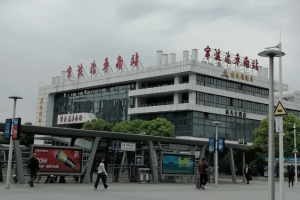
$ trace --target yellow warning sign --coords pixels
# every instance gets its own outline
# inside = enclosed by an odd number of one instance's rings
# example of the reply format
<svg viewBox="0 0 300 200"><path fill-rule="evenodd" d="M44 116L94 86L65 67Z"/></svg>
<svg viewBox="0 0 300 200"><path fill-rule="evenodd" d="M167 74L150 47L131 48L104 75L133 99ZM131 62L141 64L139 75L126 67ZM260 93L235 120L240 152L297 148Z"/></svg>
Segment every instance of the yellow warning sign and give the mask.
<svg viewBox="0 0 300 200"><path fill-rule="evenodd" d="M282 116L287 115L287 112L280 101L279 101L274 113L274 116Z"/></svg>

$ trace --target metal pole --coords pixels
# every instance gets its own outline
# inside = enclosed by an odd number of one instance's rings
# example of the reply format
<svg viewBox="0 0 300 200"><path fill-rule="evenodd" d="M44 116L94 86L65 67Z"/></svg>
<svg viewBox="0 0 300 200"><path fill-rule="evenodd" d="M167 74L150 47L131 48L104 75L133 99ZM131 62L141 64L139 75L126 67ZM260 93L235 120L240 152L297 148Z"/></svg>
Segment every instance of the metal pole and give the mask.
<svg viewBox="0 0 300 200"><path fill-rule="evenodd" d="M297 153L295 153L295 183L299 182L298 181L297 174ZM296 126L294 122L294 146L296 150Z"/></svg>
<svg viewBox="0 0 300 200"><path fill-rule="evenodd" d="M269 191L268 189L269 195L269 200L275 200L275 191L274 172L274 166L275 160L274 156L275 153L274 148L275 150L274 143L274 74L273 55L270 55L269 58L269 143L268 162L268 167L269 171L268 176L268 185Z"/></svg>
<svg viewBox="0 0 300 200"><path fill-rule="evenodd" d="M242 170L244 170L245 169L246 162L245 162L245 150L243 151L243 167ZM243 173L243 183L246 183L245 174ZM243 171L242 171L243 172Z"/></svg>
<svg viewBox="0 0 300 200"><path fill-rule="evenodd" d="M284 136L283 129L283 117L278 117L279 127L279 183L279 188L280 200L284 200L284 155L283 138L283 134ZM282 101L282 57L279 57L279 100ZM282 50L281 41L278 46L280 51Z"/></svg>
<svg viewBox="0 0 300 200"><path fill-rule="evenodd" d="M13 113L12 117L12 121L11 132L10 139L9 152L8 165L6 181L6 187L4 188L9 189L10 189L10 180L11 176L12 160L12 155L13 143L12 138L13 126L13 122L15 117L16 109L16 105L17 99L14 99Z"/></svg>
<svg viewBox="0 0 300 200"><path fill-rule="evenodd" d="M216 124L216 132L215 139L216 137L215 142L216 145L215 146L215 187L218 187L218 145L217 147L218 141L218 124Z"/></svg>

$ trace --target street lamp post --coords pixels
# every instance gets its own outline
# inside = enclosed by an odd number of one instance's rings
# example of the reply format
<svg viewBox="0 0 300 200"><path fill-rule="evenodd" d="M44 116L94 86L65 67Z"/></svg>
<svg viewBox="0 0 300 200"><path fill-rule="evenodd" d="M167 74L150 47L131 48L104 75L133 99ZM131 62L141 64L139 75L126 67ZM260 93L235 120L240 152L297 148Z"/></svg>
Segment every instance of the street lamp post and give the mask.
<svg viewBox="0 0 300 200"><path fill-rule="evenodd" d="M268 162L268 192L269 192L268 196L269 200L275 200L275 192L274 171L275 155L274 138L274 57L280 57L285 55L286 54L278 50L272 49L261 51L258 55L262 57L269 57L269 141Z"/></svg>
<svg viewBox="0 0 300 200"><path fill-rule="evenodd" d="M215 143L215 167L214 165L215 169L215 187L218 187L218 125L222 122L216 121L212 123L216 125Z"/></svg>
<svg viewBox="0 0 300 200"><path fill-rule="evenodd" d="M297 178L298 180L297 175L297 151L295 151L295 155L294 154L295 158L295 183L297 183ZM295 122L293 127L294 129L294 146L295 150L297 149L296 146L297 148L296 143L296 125Z"/></svg>
<svg viewBox="0 0 300 200"><path fill-rule="evenodd" d="M11 130L10 139L9 150L8 165L6 181L6 187L4 188L9 189L10 187L10 179L11 175L12 161L12 151L13 145L12 136L13 126L10 127L12 127ZM16 111L16 105L17 99L23 99L22 97L18 96L11 96L7 98L14 99L13 111L12 120L12 124L13 122L15 117Z"/></svg>

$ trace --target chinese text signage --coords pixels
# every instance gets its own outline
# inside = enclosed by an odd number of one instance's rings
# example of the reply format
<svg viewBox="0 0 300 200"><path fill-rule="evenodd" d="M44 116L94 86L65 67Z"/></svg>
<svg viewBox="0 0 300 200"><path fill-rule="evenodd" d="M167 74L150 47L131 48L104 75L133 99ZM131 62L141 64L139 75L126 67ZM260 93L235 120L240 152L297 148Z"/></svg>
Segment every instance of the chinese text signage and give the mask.
<svg viewBox="0 0 300 200"><path fill-rule="evenodd" d="M239 72L234 72L234 71L230 73L230 76L228 73L227 69L224 69L224 71L221 75L221 77L227 78L228 80L228 78L242 80L250 82L253 82L253 76L248 74L244 74Z"/></svg>
<svg viewBox="0 0 300 200"><path fill-rule="evenodd" d="M75 114L70 114L58 115L57 122L58 125L67 124L75 124L87 122L89 120L97 119L95 115L94 114L84 113L73 113Z"/></svg>
<svg viewBox="0 0 300 200"><path fill-rule="evenodd" d="M45 172L45 173L49 172L64 173L81 173L82 169L82 149L74 148L49 147L39 147L35 146L34 148L33 146L33 153L37 153L37 158L39 162L40 172Z"/></svg>
<svg viewBox="0 0 300 200"><path fill-rule="evenodd" d="M113 144L113 150L118 151L136 151L136 145L135 143L131 143L119 142L114 141Z"/></svg>
<svg viewBox="0 0 300 200"><path fill-rule="evenodd" d="M225 110L225 114L231 116L239 117L246 118L246 113L245 112L230 110Z"/></svg>

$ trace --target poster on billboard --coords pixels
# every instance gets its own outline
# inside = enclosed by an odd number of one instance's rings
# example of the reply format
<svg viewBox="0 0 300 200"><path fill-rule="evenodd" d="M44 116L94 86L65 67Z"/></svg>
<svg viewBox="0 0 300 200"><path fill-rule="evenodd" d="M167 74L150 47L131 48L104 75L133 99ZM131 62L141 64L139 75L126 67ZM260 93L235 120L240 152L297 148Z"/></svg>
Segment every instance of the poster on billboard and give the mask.
<svg viewBox="0 0 300 200"><path fill-rule="evenodd" d="M215 151L215 138L211 137L209 139L209 153L214 153Z"/></svg>
<svg viewBox="0 0 300 200"><path fill-rule="evenodd" d="M195 161L195 155L187 154L177 154L167 153L163 153L162 156L161 169L162 167L162 174L167 175L194 175Z"/></svg>
<svg viewBox="0 0 300 200"><path fill-rule="evenodd" d="M218 140L218 151L220 152L224 152L225 144L225 138L223 137L219 137Z"/></svg>
<svg viewBox="0 0 300 200"><path fill-rule="evenodd" d="M21 119L22 118L14 118L13 120L13 124L12 139L15 140L19 140L20 136Z"/></svg>
<svg viewBox="0 0 300 200"><path fill-rule="evenodd" d="M5 140L9 140L11 132L11 126L12 120L10 119L6 119L5 124L4 138Z"/></svg>
<svg viewBox="0 0 300 200"><path fill-rule="evenodd" d="M40 172L43 173L55 173L60 174L58 173L69 174L81 174L82 172L82 160L83 149L70 147L52 146L33 146L33 153L37 153L37 158L39 162Z"/></svg>

